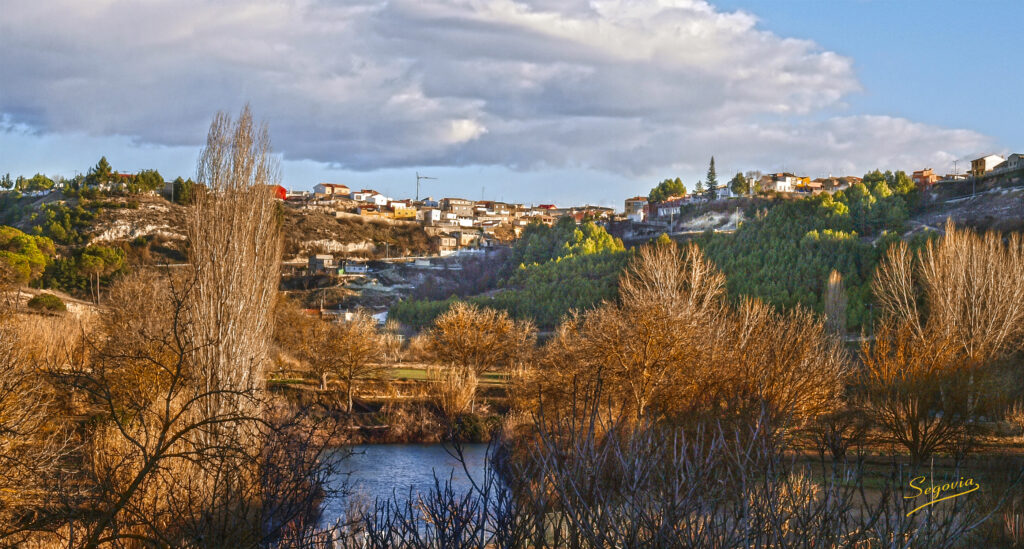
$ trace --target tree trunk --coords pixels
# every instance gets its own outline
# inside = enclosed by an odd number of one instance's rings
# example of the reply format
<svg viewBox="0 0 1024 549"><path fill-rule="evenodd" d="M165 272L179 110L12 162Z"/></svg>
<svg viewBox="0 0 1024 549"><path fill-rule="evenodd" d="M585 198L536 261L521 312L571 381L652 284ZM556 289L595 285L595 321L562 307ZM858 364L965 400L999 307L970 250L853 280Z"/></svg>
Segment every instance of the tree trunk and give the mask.
<svg viewBox="0 0 1024 549"><path fill-rule="evenodd" d="M347 392L347 410L350 415L353 411L353 381L351 376L348 381L346 390Z"/></svg>

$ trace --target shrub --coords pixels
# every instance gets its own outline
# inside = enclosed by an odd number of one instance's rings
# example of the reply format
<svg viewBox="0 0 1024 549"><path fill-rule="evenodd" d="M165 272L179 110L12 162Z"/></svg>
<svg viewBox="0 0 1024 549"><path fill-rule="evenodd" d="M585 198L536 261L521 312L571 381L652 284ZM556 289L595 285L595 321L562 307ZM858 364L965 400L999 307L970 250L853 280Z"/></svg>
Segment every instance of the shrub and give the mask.
<svg viewBox="0 0 1024 549"><path fill-rule="evenodd" d="M35 296L29 300L28 305L31 309L39 311L56 312L61 312L66 311L66 305L60 298L52 294L43 293Z"/></svg>
<svg viewBox="0 0 1024 549"><path fill-rule="evenodd" d="M479 443L484 441L487 433L487 426L483 420L478 416L474 414L460 414L453 419L451 426L450 438L455 441L462 442Z"/></svg>

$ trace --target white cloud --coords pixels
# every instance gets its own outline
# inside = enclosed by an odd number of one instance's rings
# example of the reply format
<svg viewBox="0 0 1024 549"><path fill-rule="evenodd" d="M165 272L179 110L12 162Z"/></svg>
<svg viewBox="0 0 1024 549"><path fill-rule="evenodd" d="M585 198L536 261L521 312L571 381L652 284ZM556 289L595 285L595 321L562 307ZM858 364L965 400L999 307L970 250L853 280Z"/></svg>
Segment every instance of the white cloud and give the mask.
<svg viewBox="0 0 1024 549"><path fill-rule="evenodd" d="M843 98L860 90L849 60L805 40L785 38L759 28L751 14L721 11L701 0L601 1L355 0L341 2L286 0L254 4L246 0L155 0L143 3L59 1L7 4L0 25L0 114L5 112L2 127L28 127L44 133L76 132L102 136L119 135L158 145L195 145L202 139L214 109L236 109L247 100L269 122L277 149L292 159L310 159L356 170L425 165L493 165L517 168L588 168L633 176L703 165L712 152L767 170L781 164L807 171L859 171L877 166L935 164L991 144L984 136L971 132L937 128L897 118L842 115Z"/></svg>

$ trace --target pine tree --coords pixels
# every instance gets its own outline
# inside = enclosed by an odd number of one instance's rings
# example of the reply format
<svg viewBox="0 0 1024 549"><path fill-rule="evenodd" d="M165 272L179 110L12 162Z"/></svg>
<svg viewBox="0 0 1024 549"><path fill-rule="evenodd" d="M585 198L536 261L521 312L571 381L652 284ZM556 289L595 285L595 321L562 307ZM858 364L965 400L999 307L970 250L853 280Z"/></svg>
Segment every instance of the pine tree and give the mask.
<svg viewBox="0 0 1024 549"><path fill-rule="evenodd" d="M714 157L712 155L707 173L707 189L710 196L712 199L714 194L718 187L717 176L716 174Z"/></svg>
<svg viewBox="0 0 1024 549"><path fill-rule="evenodd" d="M104 155L94 167L90 169L85 182L90 185L98 185L110 182L112 178L113 170Z"/></svg>

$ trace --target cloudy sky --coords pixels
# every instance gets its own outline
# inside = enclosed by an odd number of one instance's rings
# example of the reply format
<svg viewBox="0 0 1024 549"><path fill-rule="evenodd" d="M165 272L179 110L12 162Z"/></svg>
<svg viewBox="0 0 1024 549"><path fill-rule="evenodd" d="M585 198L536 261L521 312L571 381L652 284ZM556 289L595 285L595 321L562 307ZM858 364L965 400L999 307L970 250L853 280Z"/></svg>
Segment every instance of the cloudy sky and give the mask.
<svg viewBox="0 0 1024 549"><path fill-rule="evenodd" d="M714 154L721 174L750 169L795 171L806 175L859 174L876 167L908 170L931 166L944 173L975 153L1024 149L1024 132L1018 98L1024 79L1015 62L1024 46L1018 27L1024 12L1019 2L832 1L656 0L282 0L264 3L229 0L68 1L4 0L0 35L0 172L75 175L104 155L122 172L156 167L167 177L193 174L196 155L215 110L237 111L246 101L269 125L287 187L308 189L320 181L334 181L408 197L414 192L416 171L439 178L425 183L424 194L536 202L621 204L623 197L645 191L662 178L681 176L691 189Z"/></svg>

